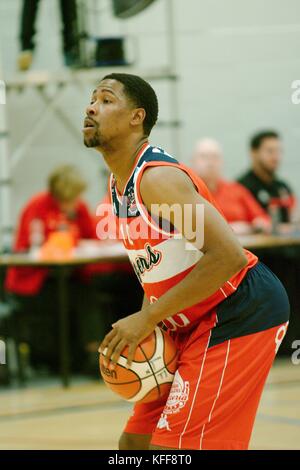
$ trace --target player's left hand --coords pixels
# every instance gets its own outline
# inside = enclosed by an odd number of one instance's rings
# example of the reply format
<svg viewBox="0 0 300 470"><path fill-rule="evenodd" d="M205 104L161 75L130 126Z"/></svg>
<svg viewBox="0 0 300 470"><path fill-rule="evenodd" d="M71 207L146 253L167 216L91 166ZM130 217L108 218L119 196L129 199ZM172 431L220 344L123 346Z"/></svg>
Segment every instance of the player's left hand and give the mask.
<svg viewBox="0 0 300 470"><path fill-rule="evenodd" d="M156 326L156 323L151 318L146 308L138 312L121 319L112 325L113 329L106 335L99 348L99 352L102 353L107 348L104 360L104 365L112 370L114 369L117 362L123 349L128 345L127 367L130 367L132 362L138 345L147 337L152 333Z"/></svg>

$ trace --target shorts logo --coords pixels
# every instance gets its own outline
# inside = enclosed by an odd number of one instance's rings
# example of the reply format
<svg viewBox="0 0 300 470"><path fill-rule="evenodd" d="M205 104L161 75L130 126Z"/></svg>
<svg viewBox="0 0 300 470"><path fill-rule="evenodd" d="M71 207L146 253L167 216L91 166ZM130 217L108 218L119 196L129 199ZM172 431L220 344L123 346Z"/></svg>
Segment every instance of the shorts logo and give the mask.
<svg viewBox="0 0 300 470"><path fill-rule="evenodd" d="M167 416L168 415L162 414L158 422L157 427L159 429L166 429L167 431L171 431L169 424L167 420Z"/></svg>
<svg viewBox="0 0 300 470"><path fill-rule="evenodd" d="M289 322L285 323L285 324L280 326L277 331L275 339L275 346L276 344L275 350L275 354L277 354L279 348L284 337L286 333Z"/></svg>
<svg viewBox="0 0 300 470"><path fill-rule="evenodd" d="M184 381L180 375L179 371L176 371L170 393L163 412L164 415L172 414L180 412L185 405L188 400L189 396L189 391L190 387L188 381Z"/></svg>

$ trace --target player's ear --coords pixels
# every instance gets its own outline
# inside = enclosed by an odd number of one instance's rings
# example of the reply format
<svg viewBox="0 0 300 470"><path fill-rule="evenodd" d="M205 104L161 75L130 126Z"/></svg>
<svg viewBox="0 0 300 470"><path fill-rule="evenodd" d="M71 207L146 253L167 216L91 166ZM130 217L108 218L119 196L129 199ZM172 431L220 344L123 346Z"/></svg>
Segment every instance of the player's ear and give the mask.
<svg viewBox="0 0 300 470"><path fill-rule="evenodd" d="M137 108L132 111L131 125L132 124L133 126L137 126L142 124L146 116L146 113L144 109L142 108Z"/></svg>

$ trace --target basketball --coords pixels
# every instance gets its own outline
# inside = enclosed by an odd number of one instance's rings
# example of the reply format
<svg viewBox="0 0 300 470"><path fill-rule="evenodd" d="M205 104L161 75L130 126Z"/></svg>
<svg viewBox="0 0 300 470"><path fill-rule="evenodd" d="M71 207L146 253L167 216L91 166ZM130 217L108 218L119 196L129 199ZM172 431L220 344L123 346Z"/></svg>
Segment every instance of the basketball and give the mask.
<svg viewBox="0 0 300 470"><path fill-rule="evenodd" d="M130 368L126 367L128 347L124 349L114 370L111 370L103 364L103 356L105 356L106 348L99 358L100 371L104 381L109 388L127 401L143 403L154 401L168 394L172 383L177 364L177 350L173 341L169 335L158 327L157 327L151 335L143 340L136 349L135 356Z"/></svg>

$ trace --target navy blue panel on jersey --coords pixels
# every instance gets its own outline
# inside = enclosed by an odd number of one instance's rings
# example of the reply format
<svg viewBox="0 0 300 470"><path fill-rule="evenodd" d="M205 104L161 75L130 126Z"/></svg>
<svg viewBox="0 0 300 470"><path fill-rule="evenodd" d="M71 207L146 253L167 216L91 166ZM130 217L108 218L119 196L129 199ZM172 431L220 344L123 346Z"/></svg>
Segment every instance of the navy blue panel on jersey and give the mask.
<svg viewBox="0 0 300 470"><path fill-rule="evenodd" d="M259 263L248 272L245 278L239 286L237 291L217 306L217 312L218 322L216 326L212 331L209 347L212 347L229 339L243 336L266 330L279 325L288 321L290 313L290 307L288 298L285 289L280 281L270 269L260 261Z"/></svg>
<svg viewBox="0 0 300 470"><path fill-rule="evenodd" d="M134 180L135 176L142 165L149 162L155 162L153 161L161 162L178 163L178 161L162 149L158 147L149 146L139 159L137 164L134 170L125 187L123 196L119 196L118 197L114 177L112 182L111 191L111 195L113 204L113 208L115 215L119 218L126 218L135 217L140 214L135 204L134 184Z"/></svg>

